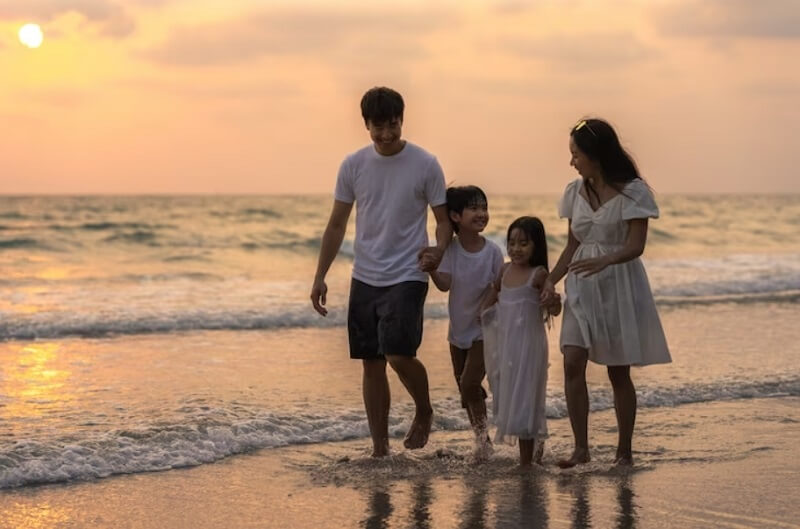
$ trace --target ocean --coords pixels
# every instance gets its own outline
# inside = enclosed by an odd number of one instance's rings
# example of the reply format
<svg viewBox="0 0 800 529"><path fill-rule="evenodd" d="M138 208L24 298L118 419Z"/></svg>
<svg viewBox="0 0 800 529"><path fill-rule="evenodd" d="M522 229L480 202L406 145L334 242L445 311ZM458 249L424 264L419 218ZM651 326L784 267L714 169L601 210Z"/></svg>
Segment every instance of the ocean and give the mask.
<svg viewBox="0 0 800 529"><path fill-rule="evenodd" d="M299 196L0 196L0 488L6 491L46 484L97 482L116 476L199 467L248 454L304 445L368 444L368 432L361 399L359 363L348 360L345 320L354 234L352 224L328 278L328 318L319 317L311 308L309 294L321 238L332 203L330 195ZM795 409L800 389L800 201L799 195L657 195L662 217L650 222L644 261L674 360L672 364L632 370L641 409L663 417L684 417L688 406L714 407L761 399ZM426 327L420 358L429 370L435 418L434 431L451 436L470 428L455 391L446 343L446 297L431 285L425 311ZM672 442L687 428L683 419L653 423L640 420L634 439L636 460L649 469L682 462L730 461L750 457L752 446L731 441L727 433L718 440L723 451ZM557 196L489 196L490 221L485 235L503 247L506 226L519 215L540 216L547 230L551 265L566 242L566 221L556 218ZM551 333L547 415L554 421L566 418L557 326ZM393 374L390 431L396 444L406 430L414 407ZM588 371L593 418L614 409L605 371L594 366ZM570 439L567 432L550 446L568 451ZM613 446L601 445L595 458L611 457ZM637 439L650 448L637 451Z"/></svg>

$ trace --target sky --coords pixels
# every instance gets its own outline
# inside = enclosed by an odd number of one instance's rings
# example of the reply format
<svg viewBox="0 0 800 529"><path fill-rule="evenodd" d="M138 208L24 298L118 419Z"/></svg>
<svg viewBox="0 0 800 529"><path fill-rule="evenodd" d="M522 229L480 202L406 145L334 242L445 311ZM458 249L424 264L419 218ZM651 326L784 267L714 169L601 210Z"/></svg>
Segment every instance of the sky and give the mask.
<svg viewBox="0 0 800 529"><path fill-rule="evenodd" d="M0 0L0 194L331 193L342 158L370 142L358 106L363 92L380 84L399 90L406 102L403 136L437 155L449 184L477 184L490 193L559 193L576 175L569 165L568 133L581 117L600 117L611 121L652 187L662 193L800 193L800 3L796 0L265 0ZM41 47L32 50L20 44L17 33L24 23L39 23L45 36Z"/></svg>

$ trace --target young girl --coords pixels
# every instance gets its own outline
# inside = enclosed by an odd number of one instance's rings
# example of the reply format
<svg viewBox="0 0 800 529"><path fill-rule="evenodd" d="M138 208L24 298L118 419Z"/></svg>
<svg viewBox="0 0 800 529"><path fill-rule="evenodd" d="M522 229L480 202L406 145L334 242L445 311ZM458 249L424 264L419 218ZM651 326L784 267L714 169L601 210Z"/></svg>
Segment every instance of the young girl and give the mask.
<svg viewBox="0 0 800 529"><path fill-rule="evenodd" d="M540 304L540 292L549 273L545 232L541 221L535 217L526 216L517 219L509 226L507 234L507 247L510 263L505 264L495 284L498 294L495 314L496 338L493 352L488 345L485 349L487 369L493 400L494 421L497 428L495 440L512 444L519 438L520 462L521 466L530 466L532 462L541 463L547 430L545 404L548 361L548 344L545 329L545 319L560 312L560 301L557 297L546 307ZM492 325L492 313L489 309L483 313L483 324L488 327Z"/></svg>

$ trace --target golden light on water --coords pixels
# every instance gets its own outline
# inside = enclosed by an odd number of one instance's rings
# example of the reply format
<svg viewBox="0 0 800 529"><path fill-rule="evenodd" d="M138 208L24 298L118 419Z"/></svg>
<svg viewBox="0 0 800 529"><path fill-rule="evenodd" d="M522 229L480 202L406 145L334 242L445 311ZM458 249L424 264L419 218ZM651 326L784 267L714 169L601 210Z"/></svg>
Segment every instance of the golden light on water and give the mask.
<svg viewBox="0 0 800 529"><path fill-rule="evenodd" d="M59 368L60 345L52 342L41 343L33 343L12 349L16 354L16 361L7 363L4 367L6 377L0 384L0 393L12 398L10 402L3 411L10 417L37 417L73 398L65 384L72 374L68 371Z"/></svg>
<svg viewBox="0 0 800 529"><path fill-rule="evenodd" d="M19 39L22 44L32 49L38 48L43 43L43 33L40 26L38 24L30 23L22 26L18 33Z"/></svg>

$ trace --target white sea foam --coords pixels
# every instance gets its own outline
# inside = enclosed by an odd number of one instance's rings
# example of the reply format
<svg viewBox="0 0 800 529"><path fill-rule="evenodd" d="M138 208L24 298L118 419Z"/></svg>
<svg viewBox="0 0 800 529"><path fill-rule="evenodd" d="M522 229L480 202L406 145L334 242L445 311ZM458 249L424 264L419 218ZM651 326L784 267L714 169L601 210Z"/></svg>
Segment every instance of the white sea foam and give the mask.
<svg viewBox="0 0 800 529"><path fill-rule="evenodd" d="M210 409L198 412L196 408L186 408L186 414L178 423L141 425L134 428L95 434L82 439L20 440L0 445L0 489L36 484L102 478L112 475L163 470L211 463L226 457L255 450L301 444L333 442L368 437L368 429L363 409L349 409L329 411L300 408L279 411L243 410L239 406L226 409ZM642 388L638 390L640 407L670 407L699 402L800 395L800 378L785 377L759 380L728 380L666 388ZM468 430L469 424L458 399L448 398L434 402L435 415L434 430ZM390 419L390 435L396 438L406 434L413 411L410 405L393 407ZM547 400L548 418L563 418L567 414L563 395L550 393ZM613 398L608 390L592 391L591 401L593 412L613 408Z"/></svg>

